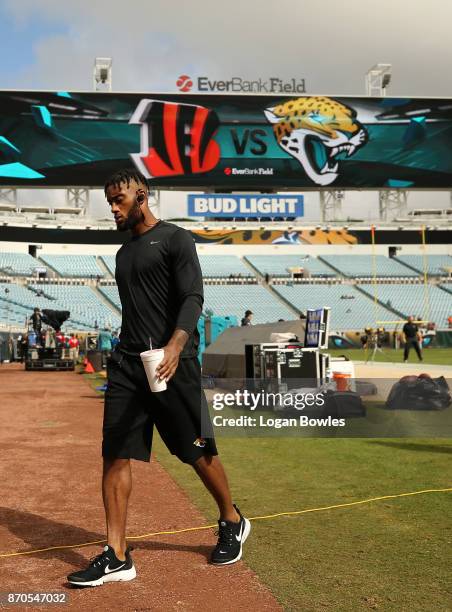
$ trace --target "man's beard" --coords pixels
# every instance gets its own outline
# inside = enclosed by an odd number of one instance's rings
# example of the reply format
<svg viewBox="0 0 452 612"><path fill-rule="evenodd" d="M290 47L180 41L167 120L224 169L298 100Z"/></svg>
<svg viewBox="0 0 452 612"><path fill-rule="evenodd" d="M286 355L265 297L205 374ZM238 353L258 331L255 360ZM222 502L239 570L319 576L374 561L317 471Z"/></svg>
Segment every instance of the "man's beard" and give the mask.
<svg viewBox="0 0 452 612"><path fill-rule="evenodd" d="M140 222L144 220L144 216L139 206L134 205L130 211L126 219L121 223L117 224L117 230L121 232L131 230L137 226Z"/></svg>

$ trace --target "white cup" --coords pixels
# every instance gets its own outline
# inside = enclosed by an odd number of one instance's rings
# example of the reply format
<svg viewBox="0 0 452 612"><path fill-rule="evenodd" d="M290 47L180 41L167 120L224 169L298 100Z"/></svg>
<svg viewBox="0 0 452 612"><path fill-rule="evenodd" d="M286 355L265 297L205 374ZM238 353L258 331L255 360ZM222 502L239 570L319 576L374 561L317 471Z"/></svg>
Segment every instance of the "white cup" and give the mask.
<svg viewBox="0 0 452 612"><path fill-rule="evenodd" d="M144 366L150 388L152 392L160 392L167 389L167 385L165 380L159 380L157 376L156 369L159 364L164 358L164 349L154 349L139 353Z"/></svg>

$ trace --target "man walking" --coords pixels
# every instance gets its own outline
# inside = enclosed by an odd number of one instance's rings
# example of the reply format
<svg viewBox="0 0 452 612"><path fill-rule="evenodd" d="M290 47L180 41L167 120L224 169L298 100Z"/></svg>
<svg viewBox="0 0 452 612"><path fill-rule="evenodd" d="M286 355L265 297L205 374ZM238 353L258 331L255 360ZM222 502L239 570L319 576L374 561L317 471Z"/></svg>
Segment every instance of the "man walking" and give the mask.
<svg viewBox="0 0 452 612"><path fill-rule="evenodd" d="M242 555L242 545L250 533L250 523L233 504L225 471L219 459L203 390L197 353L199 338L197 323L202 310L203 298L202 276L193 239L189 232L171 223L156 219L148 208L148 183L139 172L124 170L110 177L105 185L105 193L119 231L131 230L132 236L118 251L116 259L116 278L122 306L122 323L119 346L108 361L108 386L105 397L102 452L104 461L102 490L106 517L108 544L86 569L67 576L70 583L83 586L94 586L112 581L131 580L137 575L125 538L127 506L132 486L130 459L149 461L154 423L168 449L182 461L192 466L217 503L220 513L218 542L211 556L211 563L224 566L238 561ZM164 348L164 357L158 368L159 379L167 381L166 391L151 393L139 354L148 349L151 338L153 348Z"/></svg>
<svg viewBox="0 0 452 612"><path fill-rule="evenodd" d="M418 327L414 322L414 316L409 316L403 328L403 333L405 345L404 350L404 362L407 362L409 354L410 349L414 348L420 361L423 361L421 350L421 343L422 339Z"/></svg>

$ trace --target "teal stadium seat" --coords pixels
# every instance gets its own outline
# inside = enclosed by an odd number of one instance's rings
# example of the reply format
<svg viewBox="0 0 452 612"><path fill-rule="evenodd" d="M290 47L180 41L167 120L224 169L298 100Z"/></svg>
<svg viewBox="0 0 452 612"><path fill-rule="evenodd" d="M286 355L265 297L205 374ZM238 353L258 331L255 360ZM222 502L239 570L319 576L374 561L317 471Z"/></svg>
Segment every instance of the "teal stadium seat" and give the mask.
<svg viewBox="0 0 452 612"><path fill-rule="evenodd" d="M116 285L111 286L99 286L98 288L101 293L116 307L121 310L121 304L118 289Z"/></svg>
<svg viewBox="0 0 452 612"><path fill-rule="evenodd" d="M254 284L249 285L205 285L204 290L205 297L204 306L204 310L212 310L214 314L223 316L234 315L240 320L244 315L245 310L250 309L254 314L252 321L254 323L265 323L278 321L278 319L290 320L297 318L295 314L267 289L260 285Z"/></svg>
<svg viewBox="0 0 452 612"><path fill-rule="evenodd" d="M11 276L33 276L33 272L36 267L42 266L42 264L36 259L27 253L20 253L0 252L0 274Z"/></svg>
<svg viewBox="0 0 452 612"><path fill-rule="evenodd" d="M244 258L262 275L269 274L272 276L283 277L290 277L289 268L298 267L305 268L312 277L334 277L338 274L325 263L316 257L301 254L297 255L286 254L282 255L276 254L274 255L249 255Z"/></svg>
<svg viewBox="0 0 452 612"><path fill-rule="evenodd" d="M445 255L428 255L425 259L427 275L433 276L448 275L444 269L445 268L452 268L452 257ZM396 259L400 262L412 268L418 272L424 274L424 257L421 255L399 255Z"/></svg>
<svg viewBox="0 0 452 612"><path fill-rule="evenodd" d="M202 272L204 278L213 277L228 277L231 275L240 275L243 277L253 277L254 275L252 271L246 266L240 258L234 255L199 255L199 259Z"/></svg>
<svg viewBox="0 0 452 612"><path fill-rule="evenodd" d="M448 317L452 315L452 294L445 290L433 285L427 285L427 299L426 301L425 287L421 284L411 285L390 283L392 284L379 284L377 287L377 296L378 300L396 310L404 317L411 315L416 317L420 316L422 317L427 316L429 321L436 323L437 327L443 329L448 327ZM359 286L371 295L373 295L373 284L363 284Z"/></svg>
<svg viewBox="0 0 452 612"><path fill-rule="evenodd" d="M40 256L43 261L57 272L62 277L86 278L93 277L104 277L104 273L98 265L94 255L69 255L49 254Z"/></svg>
<svg viewBox="0 0 452 612"><path fill-rule="evenodd" d="M112 276L114 277L115 275L115 269L116 255L102 255L101 258L103 262Z"/></svg>
<svg viewBox="0 0 452 612"><path fill-rule="evenodd" d="M368 326L373 326L375 322L375 309L373 300L363 294L353 286L347 285L331 285L297 284L292 286L278 285L273 288L296 308L301 311L314 308L325 307L331 307L331 318L330 331L355 330L361 330ZM393 320L395 315L382 306L377 307L377 320Z"/></svg>
<svg viewBox="0 0 452 612"><path fill-rule="evenodd" d="M321 259L345 276L355 278L371 278L374 274L374 258L370 255L322 255ZM419 273L409 268L393 258L390 258L383 255L375 255L375 271L377 277L412 277L419 276Z"/></svg>
<svg viewBox="0 0 452 612"><path fill-rule="evenodd" d="M254 276L253 272L246 266L240 258L234 255L198 255L202 272L204 278L215 277L228 277L232 274L244 277L250 277ZM102 255L102 260L112 275L113 277L115 273L115 256L111 255L106 256Z"/></svg>

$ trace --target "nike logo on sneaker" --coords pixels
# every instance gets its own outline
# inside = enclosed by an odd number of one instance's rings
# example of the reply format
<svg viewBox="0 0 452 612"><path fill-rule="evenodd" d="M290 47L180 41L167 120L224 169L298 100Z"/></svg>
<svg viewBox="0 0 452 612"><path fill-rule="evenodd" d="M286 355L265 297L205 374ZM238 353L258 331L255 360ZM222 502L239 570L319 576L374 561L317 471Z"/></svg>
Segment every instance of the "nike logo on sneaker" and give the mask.
<svg viewBox="0 0 452 612"><path fill-rule="evenodd" d="M104 571L106 574L111 573L117 571L126 565L126 563L123 563L123 564L116 568L110 569L108 564L107 566L106 566Z"/></svg>
<svg viewBox="0 0 452 612"><path fill-rule="evenodd" d="M237 541L240 542L241 542L243 530L243 523L242 521L240 532L238 536L237 535L235 536Z"/></svg>

